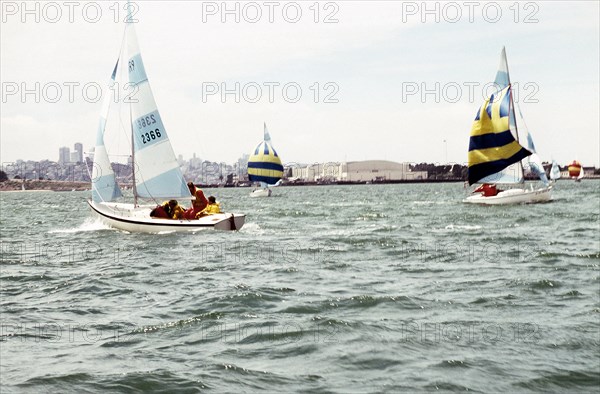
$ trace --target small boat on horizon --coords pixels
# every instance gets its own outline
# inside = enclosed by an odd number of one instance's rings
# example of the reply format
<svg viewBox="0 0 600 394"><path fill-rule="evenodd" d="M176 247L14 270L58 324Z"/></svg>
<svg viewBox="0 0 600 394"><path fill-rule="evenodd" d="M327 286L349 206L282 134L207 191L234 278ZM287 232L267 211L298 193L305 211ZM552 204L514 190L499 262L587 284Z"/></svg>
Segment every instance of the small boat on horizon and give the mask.
<svg viewBox="0 0 600 394"><path fill-rule="evenodd" d="M550 179L554 182L561 178L560 168L555 160L554 161L553 159L552 164L550 171Z"/></svg>
<svg viewBox="0 0 600 394"><path fill-rule="evenodd" d="M271 197L272 191L268 185L278 186L283 174L283 166L279 156L272 145L271 138L265 122L264 125L264 133L263 140L255 149L249 159L248 164L248 172L249 180L254 183L260 183L260 187L255 189L250 193L250 197Z"/></svg>
<svg viewBox="0 0 600 394"><path fill-rule="evenodd" d="M575 160L570 164L568 166L568 170L569 176L570 178L575 180L575 182L580 182L581 180L584 176L584 171L583 167L579 161Z"/></svg>

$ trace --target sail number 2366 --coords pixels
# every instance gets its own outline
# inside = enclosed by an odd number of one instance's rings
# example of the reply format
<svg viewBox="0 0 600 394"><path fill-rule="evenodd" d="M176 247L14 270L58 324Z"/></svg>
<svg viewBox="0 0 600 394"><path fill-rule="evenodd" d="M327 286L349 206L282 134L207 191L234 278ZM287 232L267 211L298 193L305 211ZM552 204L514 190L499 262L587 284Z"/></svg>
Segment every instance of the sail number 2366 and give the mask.
<svg viewBox="0 0 600 394"><path fill-rule="evenodd" d="M151 141L161 137L161 133L159 129L155 129L145 133L141 134L143 144L145 144Z"/></svg>
<svg viewBox="0 0 600 394"><path fill-rule="evenodd" d="M160 129L157 128L141 134L142 143L145 144L157 139L162 136ZM156 120L153 113L151 115L143 117L137 120L137 125L139 129L144 129L156 123Z"/></svg>

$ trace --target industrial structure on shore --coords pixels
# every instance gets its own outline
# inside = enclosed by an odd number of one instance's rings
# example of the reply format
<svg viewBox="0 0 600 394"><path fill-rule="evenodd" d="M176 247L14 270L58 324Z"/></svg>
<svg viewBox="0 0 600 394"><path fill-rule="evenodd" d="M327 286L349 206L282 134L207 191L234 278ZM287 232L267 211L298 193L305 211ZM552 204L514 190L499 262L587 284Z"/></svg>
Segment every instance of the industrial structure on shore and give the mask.
<svg viewBox="0 0 600 394"><path fill-rule="evenodd" d="M288 164L286 173L289 181L318 182L374 182L401 181L424 180L428 178L427 171L411 171L409 163L399 163L390 161L378 160L364 161L318 163L307 165L300 165Z"/></svg>

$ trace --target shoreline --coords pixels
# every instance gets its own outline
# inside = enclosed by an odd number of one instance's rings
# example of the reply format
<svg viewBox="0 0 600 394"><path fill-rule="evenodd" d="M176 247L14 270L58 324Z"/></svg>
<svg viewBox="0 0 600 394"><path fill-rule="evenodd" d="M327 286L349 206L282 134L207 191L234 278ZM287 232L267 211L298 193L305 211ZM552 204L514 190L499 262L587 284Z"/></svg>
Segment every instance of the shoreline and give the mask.
<svg viewBox="0 0 600 394"><path fill-rule="evenodd" d="M19 180L9 180L0 183L0 192L7 192L11 193L20 192L60 192L83 191L90 191L91 189L89 182L51 181L52 180L32 181L26 181L24 191L22 188L23 182ZM447 183L465 183L464 179L427 179L425 180L398 180L367 182L346 182L342 181L338 182L292 182L281 185L277 187L319 186L339 186L366 185L405 184L424 184ZM201 188L211 189L222 188L252 188L252 185L243 185L195 184ZM583 181L600 179L600 176L590 176L581 180ZM573 182L573 180L560 178L557 182ZM526 179L526 181L537 181L537 179ZM128 185L122 185L128 188Z"/></svg>

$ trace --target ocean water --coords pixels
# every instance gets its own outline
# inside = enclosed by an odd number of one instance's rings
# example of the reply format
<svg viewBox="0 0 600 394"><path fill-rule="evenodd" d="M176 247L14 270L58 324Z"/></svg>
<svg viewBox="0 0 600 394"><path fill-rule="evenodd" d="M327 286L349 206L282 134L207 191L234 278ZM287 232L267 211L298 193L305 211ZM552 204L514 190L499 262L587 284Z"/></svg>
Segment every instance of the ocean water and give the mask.
<svg viewBox="0 0 600 394"><path fill-rule="evenodd" d="M403 392L422 391L599 392L600 380L600 181L585 180L580 184L561 180L554 190L554 201L546 204L493 207L464 205L462 184L415 184L276 188L271 199L250 199L248 189L216 189L204 191L217 196L227 210L247 213L247 223L240 232L203 231L195 234L129 234L109 229L95 220L85 202L88 193L17 192L1 194L0 339L0 392L256 392Z"/></svg>

